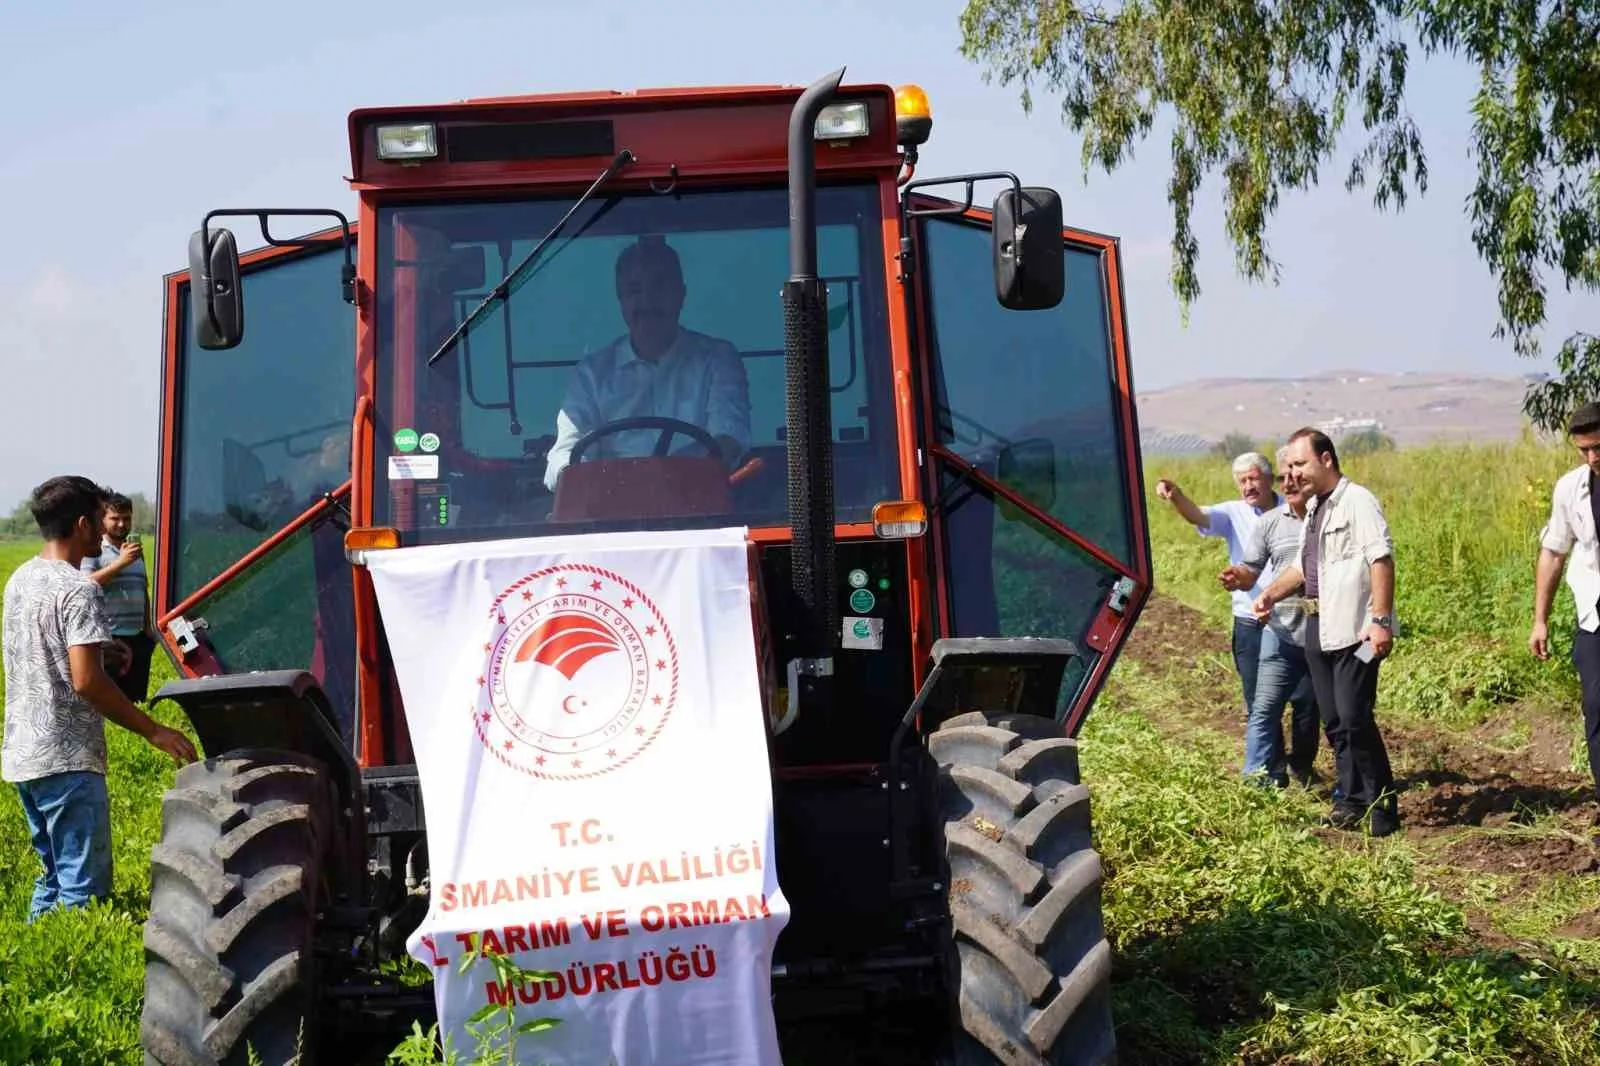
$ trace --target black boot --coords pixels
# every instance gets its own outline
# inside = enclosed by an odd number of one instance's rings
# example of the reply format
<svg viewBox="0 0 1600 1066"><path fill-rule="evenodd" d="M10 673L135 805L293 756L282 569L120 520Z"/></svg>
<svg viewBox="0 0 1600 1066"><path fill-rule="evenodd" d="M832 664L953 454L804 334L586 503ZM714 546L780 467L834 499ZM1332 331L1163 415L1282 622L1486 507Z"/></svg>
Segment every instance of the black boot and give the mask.
<svg viewBox="0 0 1600 1066"><path fill-rule="evenodd" d="M1329 814L1323 819L1322 826L1340 829L1352 829L1359 825L1362 815L1360 810L1343 803L1337 802L1332 806Z"/></svg>
<svg viewBox="0 0 1600 1066"><path fill-rule="evenodd" d="M1391 792L1383 796L1372 808L1369 826L1369 835L1375 838L1384 837L1399 831L1401 827L1397 799Z"/></svg>

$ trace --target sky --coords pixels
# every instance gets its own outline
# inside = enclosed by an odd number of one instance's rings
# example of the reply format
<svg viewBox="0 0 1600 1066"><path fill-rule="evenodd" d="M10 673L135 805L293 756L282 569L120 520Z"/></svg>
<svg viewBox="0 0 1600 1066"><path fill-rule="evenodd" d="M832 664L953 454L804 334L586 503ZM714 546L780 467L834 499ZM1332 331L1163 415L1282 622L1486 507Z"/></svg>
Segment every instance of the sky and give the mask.
<svg viewBox="0 0 1600 1066"><path fill-rule="evenodd" d="M345 118L356 107L558 91L740 83L806 84L843 65L847 83L918 83L928 92L935 121L917 176L1003 168L1062 192L1068 224L1122 238L1135 389L1154 390L1201 377L1293 375L1336 368L1524 374L1550 365L1516 357L1507 342L1494 339L1495 289L1469 240L1471 70L1440 61L1413 61L1409 99L1429 156L1430 192L1400 214L1376 212L1367 194L1345 192L1342 179L1358 126L1314 190L1286 195L1268 235L1283 272L1278 286L1240 281L1223 229L1217 181L1204 188L1196 222L1203 292L1186 326L1169 284L1171 211L1165 197L1170 156L1159 129L1116 174L1082 170L1079 140L1061 123L1056 100L1045 96L1025 115L1016 88L984 83L982 67L960 55L960 0L913 5L877 0L778 5L691 0L651 5L392 1L378 6L281 1L259 8L176 0L140 5L98 0L8 6L0 18L0 98L9 101L0 160L4 247L0 265L0 358L8 371L0 397L0 505L8 508L46 476L80 472L125 491L155 492L163 275L184 267L187 239L207 210L220 207L335 207L354 217ZM1586 320L1594 329L1596 298L1567 296L1552 278L1546 351ZM251 222L240 247L259 244Z"/></svg>

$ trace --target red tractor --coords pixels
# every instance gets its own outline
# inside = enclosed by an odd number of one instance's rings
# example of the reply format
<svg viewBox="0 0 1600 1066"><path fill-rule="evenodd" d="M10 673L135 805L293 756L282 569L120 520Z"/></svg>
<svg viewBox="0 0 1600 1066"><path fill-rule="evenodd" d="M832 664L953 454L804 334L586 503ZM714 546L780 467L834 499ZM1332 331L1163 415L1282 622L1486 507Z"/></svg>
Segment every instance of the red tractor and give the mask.
<svg viewBox="0 0 1600 1066"><path fill-rule="evenodd" d="M771 988L778 1021L924 1003L942 1019L943 1060L960 1063L1105 1063L1115 1057L1100 876L1074 738L1150 593L1151 571L1118 242L1063 225L1060 197L1003 172L914 177L932 122L917 86L841 85L842 69L812 85L573 93L356 110L348 117L356 220L334 211L210 211L190 242L189 269L167 277L156 596L159 626L183 677L157 694L181 705L208 758L179 772L154 850L142 1035L147 1062L185 1064L334 1062L357 1033L393 1041L433 1010L431 990L395 976L429 900L429 863L418 775L382 619L363 558L385 548L596 531L747 527L768 694L778 873L793 914L778 943ZM742 433L657 414L615 419L575 436L568 413L576 365L590 351L650 322L718 338L737 356ZM257 219L265 246L241 256L222 216ZM330 226L294 239L274 235L271 216L327 216ZM627 435L646 440L644 459L608 459L604 445ZM980 182L998 185L990 210L973 205Z"/></svg>

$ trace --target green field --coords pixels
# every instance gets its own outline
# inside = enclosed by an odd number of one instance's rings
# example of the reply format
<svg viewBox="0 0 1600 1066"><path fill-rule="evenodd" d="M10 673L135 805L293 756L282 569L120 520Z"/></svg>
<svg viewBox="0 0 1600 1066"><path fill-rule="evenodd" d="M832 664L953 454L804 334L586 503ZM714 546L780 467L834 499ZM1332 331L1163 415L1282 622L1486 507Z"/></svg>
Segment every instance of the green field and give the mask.
<svg viewBox="0 0 1600 1066"><path fill-rule="evenodd" d="M0 804L0 1013L0 1063L42 1066L142 1062L138 1041L138 1019L142 997L142 925L148 898L148 857L159 832L160 796L173 778L172 760L117 726L107 724L116 888L111 905L83 913L49 915L31 929L24 923L37 865L15 790L6 785ZM0 573L7 574L37 549L36 542L0 542ZM159 653L152 668L153 688L172 678L170 666ZM170 725L180 724L169 704L153 712Z"/></svg>
<svg viewBox="0 0 1600 1066"><path fill-rule="evenodd" d="M1107 929L1116 950L1115 1003L1123 1063L1569 1064L1600 1062L1600 857L1586 833L1595 805L1588 800L1570 648L1572 600L1562 591L1553 628L1559 658L1541 665L1526 652L1534 552L1554 478L1576 461L1569 452L1529 444L1406 451L1351 460L1346 467L1386 503L1397 545L1399 641L1384 674L1379 711L1405 791L1406 833L1380 841L1318 828L1327 798L1299 791L1268 793L1240 783L1239 695L1227 655L1227 600L1214 581L1225 559L1220 543L1199 538L1151 494L1158 592L1083 735L1083 774L1094 795L1096 835L1107 865ZM32 929L22 924L35 865L13 791L0 804L0 1063L136 1063L148 853L158 831L160 793L173 777L165 758L110 726L117 898L95 913L52 916ZM1198 502L1233 495L1225 461L1152 464L1146 478L1175 477ZM9 543L0 558L5 573L33 547Z"/></svg>

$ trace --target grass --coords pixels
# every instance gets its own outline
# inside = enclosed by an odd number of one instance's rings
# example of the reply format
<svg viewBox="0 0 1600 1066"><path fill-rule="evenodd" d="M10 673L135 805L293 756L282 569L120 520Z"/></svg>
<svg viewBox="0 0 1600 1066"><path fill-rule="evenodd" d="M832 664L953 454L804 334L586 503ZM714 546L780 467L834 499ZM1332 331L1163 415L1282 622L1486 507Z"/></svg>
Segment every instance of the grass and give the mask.
<svg viewBox="0 0 1600 1066"><path fill-rule="evenodd" d="M1349 470L1386 503L1397 546L1402 637L1384 673L1379 707L1399 772L1414 781L1407 805L1408 832L1379 842L1318 828L1326 799L1304 791L1265 792L1238 780L1237 686L1226 650L1227 601L1214 579L1225 560L1220 544L1197 537L1151 494L1158 593L1198 611L1166 629L1149 613L1081 737L1084 773L1093 793L1096 836L1106 864L1105 918L1116 955L1114 1002L1123 1062L1222 1064L1575 1064L1600 1061L1600 876L1561 790L1582 783L1575 676L1567 660L1537 664L1526 651L1533 555L1552 480L1575 461L1568 454L1523 442L1505 446L1404 451L1351 460ZM114 726L108 728L117 870L115 900L91 913L53 916L32 929L23 924L34 863L13 791L0 798L0 1062L136 1064L142 969L140 940L161 792L173 779L170 763ZM1173 475L1201 502L1232 495L1225 462L1153 464L1147 480ZM1570 647L1572 604L1563 591L1554 626L1559 649ZM0 573L28 555L33 544L0 544ZM158 655L156 685L169 676Z"/></svg>
<svg viewBox="0 0 1600 1066"><path fill-rule="evenodd" d="M1600 992L1595 969L1481 948L1464 907L1419 876L1419 850L1400 839L1345 848L1331 847L1314 830L1323 806L1303 792L1267 792L1240 783L1233 774L1237 740L1199 725L1181 728L1186 743L1171 743L1177 693L1170 677L1138 670L1114 683L1084 733L1083 771L1094 792L1096 835L1109 872L1105 902L1108 931L1118 955L1113 1004L1125 1059L1142 1063L1586 1063L1600 1053L1600 1022L1592 1006ZM1544 926L1568 919L1575 906L1592 905L1592 889L1579 899L1556 900ZM1508 932L1538 934L1537 922L1516 930L1521 907L1504 915Z"/></svg>
<svg viewBox="0 0 1600 1066"><path fill-rule="evenodd" d="M51 914L31 928L25 922L37 865L15 789L6 785L0 805L0 1062L46 1066L142 1062L137 1028L143 990L142 927L148 900L150 851L159 834L160 796L174 778L172 761L123 729L106 724L114 860L113 900L82 914ZM0 542L0 581L38 549L37 541ZM152 668L153 688L172 678L171 666L158 653ZM159 707L151 713L170 725L180 724L170 707Z"/></svg>
<svg viewBox="0 0 1600 1066"><path fill-rule="evenodd" d="M1344 472L1373 491L1384 506L1395 545L1398 642L1382 681L1381 702L1396 717L1458 729L1480 725L1500 708L1521 701L1546 708L1575 706L1578 695L1575 673L1563 663L1540 663L1527 653L1526 640L1532 617L1534 565L1555 479L1578 462L1574 453L1526 438L1518 442L1470 447L1437 446L1376 453L1343 461ZM1201 537L1152 491L1149 502L1157 586L1219 623L1227 622L1229 606L1215 579L1227 560L1218 540ZM1226 463L1211 458L1152 464L1147 478L1172 477L1200 504L1237 497ZM1575 618L1570 595L1562 592L1552 619L1552 638L1561 654L1570 649Z"/></svg>
<svg viewBox="0 0 1600 1066"><path fill-rule="evenodd" d="M1237 686L1227 654L1228 598L1214 580L1227 559L1220 541L1199 538L1165 502L1149 497L1158 589L1197 613L1209 635L1173 656L1130 650L1083 733L1085 774L1096 794L1096 831L1112 872L1107 888L1108 929L1119 951L1119 1031L1135 1062L1579 1063L1600 1060L1600 960L1591 925L1600 913L1600 863L1572 812L1587 783L1575 673L1567 659L1575 614L1563 586L1551 625L1558 658L1541 664L1527 652L1534 558L1554 479L1578 461L1571 453L1526 440L1499 446L1409 449L1350 459L1345 469L1384 502L1396 546L1399 640L1382 676L1378 708L1398 774L1411 780L1403 808L1422 813L1405 835L1376 842L1318 829L1327 801L1303 792L1263 793L1238 781ZM1199 503L1236 496L1225 461L1196 459L1153 465L1146 478L1172 477Z"/></svg>

